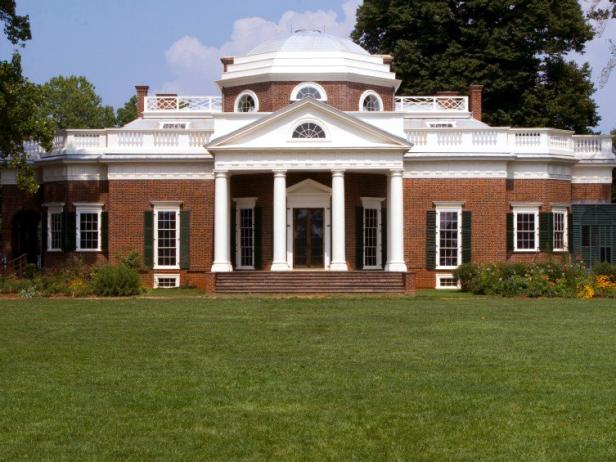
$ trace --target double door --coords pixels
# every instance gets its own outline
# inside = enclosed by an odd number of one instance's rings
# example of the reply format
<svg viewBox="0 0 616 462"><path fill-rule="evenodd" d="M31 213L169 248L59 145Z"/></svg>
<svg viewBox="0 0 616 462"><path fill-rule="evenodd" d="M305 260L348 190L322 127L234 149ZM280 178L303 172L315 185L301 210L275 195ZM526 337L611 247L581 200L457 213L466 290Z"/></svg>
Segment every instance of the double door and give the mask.
<svg viewBox="0 0 616 462"><path fill-rule="evenodd" d="M324 208L293 208L293 264L295 268L324 268Z"/></svg>

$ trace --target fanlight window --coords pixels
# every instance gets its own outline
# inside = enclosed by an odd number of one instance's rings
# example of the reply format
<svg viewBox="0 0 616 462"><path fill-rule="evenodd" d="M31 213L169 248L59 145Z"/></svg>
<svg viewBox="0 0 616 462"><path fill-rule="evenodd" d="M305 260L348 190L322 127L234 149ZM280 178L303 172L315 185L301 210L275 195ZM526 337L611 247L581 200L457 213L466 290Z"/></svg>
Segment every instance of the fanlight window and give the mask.
<svg viewBox="0 0 616 462"><path fill-rule="evenodd" d="M364 98L363 103L363 110L372 112L375 111L380 111L381 109L381 105L379 100L376 95L372 94L369 94Z"/></svg>
<svg viewBox="0 0 616 462"><path fill-rule="evenodd" d="M313 139L326 138L325 133L323 129L318 125L310 122L306 122L298 126L294 131L292 137L296 139Z"/></svg>
<svg viewBox="0 0 616 462"><path fill-rule="evenodd" d="M240 98L237 104L237 112L252 112L256 111L256 102L253 96L249 94L243 94Z"/></svg>
<svg viewBox="0 0 616 462"><path fill-rule="evenodd" d="M302 100L308 98L312 98L316 100L321 100L322 98L321 92L316 88L311 86L305 86L298 91L296 95L296 99L298 100Z"/></svg>

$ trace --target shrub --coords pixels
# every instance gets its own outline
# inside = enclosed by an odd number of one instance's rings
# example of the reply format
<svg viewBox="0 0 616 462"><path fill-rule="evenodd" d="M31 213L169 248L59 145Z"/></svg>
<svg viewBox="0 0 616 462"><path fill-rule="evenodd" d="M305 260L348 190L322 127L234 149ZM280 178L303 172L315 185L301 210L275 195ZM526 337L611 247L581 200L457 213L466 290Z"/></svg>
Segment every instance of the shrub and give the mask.
<svg viewBox="0 0 616 462"><path fill-rule="evenodd" d="M120 257L120 263L132 269L137 270L141 269L141 255L137 252L133 252L123 257Z"/></svg>
<svg viewBox="0 0 616 462"><path fill-rule="evenodd" d="M137 271L123 264L113 265L102 266L95 269L92 275L91 288L94 294L101 296L127 296L136 295L141 292L141 282Z"/></svg>
<svg viewBox="0 0 616 462"><path fill-rule="evenodd" d="M594 275L599 276L607 276L611 281L616 282L616 264L610 264L606 262L602 262L594 265L592 271Z"/></svg>

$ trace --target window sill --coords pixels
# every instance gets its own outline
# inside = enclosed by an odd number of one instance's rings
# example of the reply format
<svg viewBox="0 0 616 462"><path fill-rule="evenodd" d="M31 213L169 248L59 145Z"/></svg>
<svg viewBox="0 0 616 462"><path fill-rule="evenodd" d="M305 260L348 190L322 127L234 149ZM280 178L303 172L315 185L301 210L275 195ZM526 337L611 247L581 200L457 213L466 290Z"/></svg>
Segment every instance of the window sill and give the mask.
<svg viewBox="0 0 616 462"><path fill-rule="evenodd" d="M46 252L49 253L61 253L64 251L61 249L47 249Z"/></svg>
<svg viewBox="0 0 616 462"><path fill-rule="evenodd" d="M512 252L515 253L524 253L529 254L536 253L540 253L540 249L526 249L518 250L516 249Z"/></svg>
<svg viewBox="0 0 616 462"><path fill-rule="evenodd" d="M103 251L100 249L75 249L75 252L86 253L100 253Z"/></svg>
<svg viewBox="0 0 616 462"><path fill-rule="evenodd" d="M457 269L460 265L456 265L458 266L437 266L436 265L435 270L439 271L442 270L449 270L449 271Z"/></svg>
<svg viewBox="0 0 616 462"><path fill-rule="evenodd" d="M154 265L153 270L178 270L180 269L179 265L175 266L155 266Z"/></svg>

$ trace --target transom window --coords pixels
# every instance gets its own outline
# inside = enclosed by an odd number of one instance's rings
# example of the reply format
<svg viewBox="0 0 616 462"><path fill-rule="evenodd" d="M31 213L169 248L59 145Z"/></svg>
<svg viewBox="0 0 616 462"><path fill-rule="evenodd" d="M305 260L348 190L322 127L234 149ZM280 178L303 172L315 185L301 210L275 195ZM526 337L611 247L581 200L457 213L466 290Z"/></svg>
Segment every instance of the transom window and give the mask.
<svg viewBox="0 0 616 462"><path fill-rule="evenodd" d="M461 262L461 208L437 208L437 268L455 268L459 266Z"/></svg>
<svg viewBox="0 0 616 462"><path fill-rule="evenodd" d="M311 98L315 100L322 101L326 101L327 99L325 91L321 86L315 83L302 83L293 89L291 100L296 101Z"/></svg>
<svg viewBox="0 0 616 462"><path fill-rule="evenodd" d="M101 229L101 218L102 206L93 205L91 206L76 206L76 215L77 251L101 251L101 241L100 237Z"/></svg>
<svg viewBox="0 0 616 462"><path fill-rule="evenodd" d="M316 88L312 87L304 87L298 91L296 98L299 100L302 100L308 98L312 98L318 100L322 98L321 94Z"/></svg>
<svg viewBox="0 0 616 462"><path fill-rule="evenodd" d="M558 251L566 251L568 248L568 231L567 214L566 210L553 210L553 250Z"/></svg>
<svg viewBox="0 0 616 462"><path fill-rule="evenodd" d="M320 126L315 123L309 122L305 122L300 125L295 129L293 133L292 138L299 139L322 139L326 137L324 130Z"/></svg>
<svg viewBox="0 0 616 462"><path fill-rule="evenodd" d="M537 251L539 244L539 231L538 208L534 208L532 209L522 209L514 210L514 251Z"/></svg>
<svg viewBox="0 0 616 462"><path fill-rule="evenodd" d="M238 98L236 102L236 112L256 112L258 109L257 104L257 100L256 96L251 92L243 92Z"/></svg>
<svg viewBox="0 0 616 462"><path fill-rule="evenodd" d="M157 268L177 268L179 264L179 208L165 208L161 209L155 208L155 260Z"/></svg>

